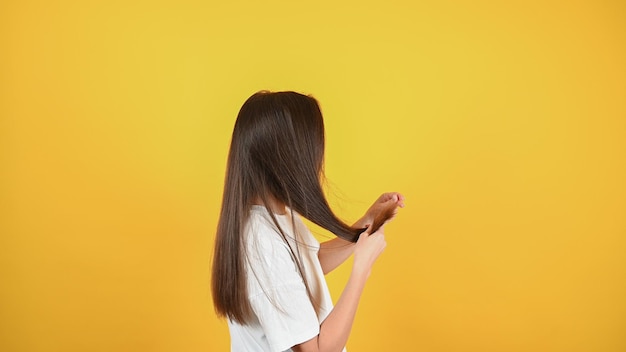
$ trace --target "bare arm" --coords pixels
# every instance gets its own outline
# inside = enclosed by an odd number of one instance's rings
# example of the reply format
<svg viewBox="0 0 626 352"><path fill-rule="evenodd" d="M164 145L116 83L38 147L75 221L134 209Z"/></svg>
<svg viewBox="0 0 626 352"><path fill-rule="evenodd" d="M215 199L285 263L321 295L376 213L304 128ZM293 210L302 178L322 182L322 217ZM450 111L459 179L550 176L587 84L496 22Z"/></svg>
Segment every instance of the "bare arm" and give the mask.
<svg viewBox="0 0 626 352"><path fill-rule="evenodd" d="M329 273L345 261L354 251L355 244L338 237L320 244L320 249L318 253L318 256L324 275Z"/></svg>
<svg viewBox="0 0 626 352"><path fill-rule="evenodd" d="M319 335L301 344L292 347L295 352L324 352L341 351L346 345L353 323L360 298L373 264L384 249L386 244L382 227L380 230L370 236L367 232L361 235L357 243L353 246L355 257L351 274L347 284L343 291L341 296L337 303L331 312L321 325Z"/></svg>
<svg viewBox="0 0 626 352"><path fill-rule="evenodd" d="M326 275L344 262L354 251L354 243L345 240L340 238L334 238L334 239L321 243L318 257L324 274ZM355 223L352 227L357 228L367 228L379 212L387 206L389 202L393 202L399 207L404 207L404 198L400 193L390 192L381 195L368 210L364 216Z"/></svg>

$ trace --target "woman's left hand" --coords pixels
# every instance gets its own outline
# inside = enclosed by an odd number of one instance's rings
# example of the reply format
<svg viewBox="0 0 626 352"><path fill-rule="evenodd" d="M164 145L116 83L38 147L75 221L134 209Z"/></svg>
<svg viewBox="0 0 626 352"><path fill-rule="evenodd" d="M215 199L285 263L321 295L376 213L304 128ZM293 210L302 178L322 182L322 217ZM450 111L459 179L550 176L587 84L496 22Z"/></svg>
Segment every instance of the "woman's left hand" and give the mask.
<svg viewBox="0 0 626 352"><path fill-rule="evenodd" d="M389 207L395 205L396 208L394 212L394 217L397 212L397 207L403 208L405 206L404 201L404 196L397 192L391 192L387 193L383 193L370 207L362 218L354 224L354 227L361 228L367 227L372 224L377 215Z"/></svg>

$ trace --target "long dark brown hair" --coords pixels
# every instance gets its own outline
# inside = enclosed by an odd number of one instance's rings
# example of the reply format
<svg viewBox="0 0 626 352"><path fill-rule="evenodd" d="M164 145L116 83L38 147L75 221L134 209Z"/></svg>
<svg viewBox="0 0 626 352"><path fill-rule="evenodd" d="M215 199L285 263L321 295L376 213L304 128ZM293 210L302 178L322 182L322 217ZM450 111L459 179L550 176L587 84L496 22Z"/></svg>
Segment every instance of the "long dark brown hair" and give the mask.
<svg viewBox="0 0 626 352"><path fill-rule="evenodd" d="M262 91L251 96L242 106L237 117L231 141L221 210L216 236L212 270L212 295L217 314L243 324L250 320L252 312L248 299L245 238L244 227L248 219L251 206L256 200L263 203L285 240L285 236L269 207L272 198L285 204L292 210L339 237L354 243L365 229L352 228L338 218L329 207L321 185L325 142L323 118L317 101L312 97L293 92L272 92ZM292 253L311 299L309 287L293 249Z"/></svg>

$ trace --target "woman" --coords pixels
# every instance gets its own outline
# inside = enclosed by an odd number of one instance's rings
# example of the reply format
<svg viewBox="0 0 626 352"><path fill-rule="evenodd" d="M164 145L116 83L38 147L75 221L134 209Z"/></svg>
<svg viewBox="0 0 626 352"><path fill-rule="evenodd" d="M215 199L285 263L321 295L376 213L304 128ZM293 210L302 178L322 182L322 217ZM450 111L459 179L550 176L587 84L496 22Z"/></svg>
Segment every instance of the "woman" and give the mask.
<svg viewBox="0 0 626 352"><path fill-rule="evenodd" d="M221 212L217 231L213 263L212 286L213 299L217 314L228 319L232 351L342 351L346 345L361 294L373 264L386 246L382 225L396 214L397 207L403 207L403 197L397 193L384 193L358 222L350 227L336 217L327 203L320 182L323 173L324 125L318 103L314 98L293 92L263 92L255 93L246 101L239 112L232 136ZM355 254L351 276L334 308L323 276L344 262L351 254ZM319 244L301 221L300 215L335 234L337 238Z"/></svg>

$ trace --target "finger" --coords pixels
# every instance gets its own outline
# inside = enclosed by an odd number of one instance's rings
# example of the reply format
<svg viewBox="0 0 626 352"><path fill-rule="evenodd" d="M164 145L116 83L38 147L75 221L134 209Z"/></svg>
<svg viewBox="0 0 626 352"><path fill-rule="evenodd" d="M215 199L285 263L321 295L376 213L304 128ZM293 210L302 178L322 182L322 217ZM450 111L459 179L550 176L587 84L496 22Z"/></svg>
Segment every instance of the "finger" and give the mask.
<svg viewBox="0 0 626 352"><path fill-rule="evenodd" d="M397 197L397 192L386 192L388 193L384 193L385 199L384 197L384 201L396 200L395 199L396 195Z"/></svg>
<svg viewBox="0 0 626 352"><path fill-rule="evenodd" d="M357 243L364 241L366 238L370 237L370 235L371 227L368 227L367 229L359 234L357 239Z"/></svg>
<svg viewBox="0 0 626 352"><path fill-rule="evenodd" d="M402 194L398 193L397 192L398 196L398 204L402 209L405 205L404 202L405 198Z"/></svg>
<svg viewBox="0 0 626 352"><path fill-rule="evenodd" d="M386 224L386 222L382 224L373 234L370 232L369 231L371 231L371 228L368 228L368 229L368 235L372 236L376 234L384 234L384 228Z"/></svg>

